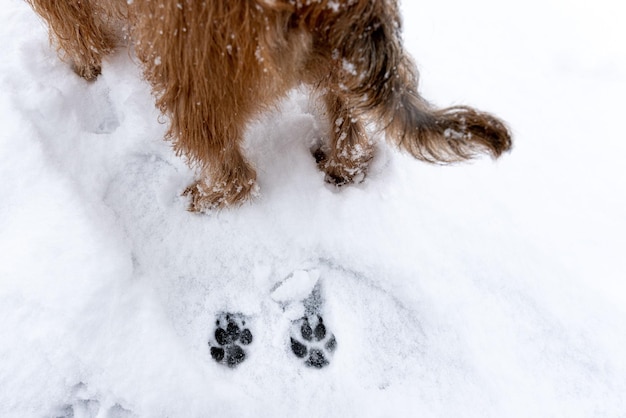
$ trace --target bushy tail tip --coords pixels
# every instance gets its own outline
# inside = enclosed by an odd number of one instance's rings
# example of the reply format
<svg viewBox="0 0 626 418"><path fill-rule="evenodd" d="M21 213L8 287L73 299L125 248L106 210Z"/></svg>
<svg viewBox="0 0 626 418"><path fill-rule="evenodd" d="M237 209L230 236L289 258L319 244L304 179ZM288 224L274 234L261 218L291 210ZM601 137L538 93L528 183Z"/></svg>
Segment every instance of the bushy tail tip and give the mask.
<svg viewBox="0 0 626 418"><path fill-rule="evenodd" d="M504 122L492 115L466 106L458 106L441 109L432 109L416 94L405 94L396 108L386 129L387 137L416 158L430 163L441 164L452 163L470 159L482 154L497 158L512 148L512 139L510 131Z"/></svg>

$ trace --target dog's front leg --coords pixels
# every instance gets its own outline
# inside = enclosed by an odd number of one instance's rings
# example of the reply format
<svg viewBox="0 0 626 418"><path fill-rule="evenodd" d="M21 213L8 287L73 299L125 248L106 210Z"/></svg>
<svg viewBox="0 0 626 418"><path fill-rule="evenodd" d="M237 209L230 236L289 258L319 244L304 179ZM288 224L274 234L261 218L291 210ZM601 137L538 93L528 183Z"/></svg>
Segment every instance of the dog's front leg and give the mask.
<svg viewBox="0 0 626 418"><path fill-rule="evenodd" d="M61 57L70 61L75 72L80 76L89 81L93 80L100 74L103 57L113 51L118 39L116 32L109 24L114 20L114 14L120 14L116 17L121 19L122 11L106 4L100 5L97 1L91 0L73 1L67 0L26 0L33 8L49 24L51 41L58 47Z"/></svg>
<svg viewBox="0 0 626 418"><path fill-rule="evenodd" d="M191 166L197 168L200 176L184 193L190 200L189 211L206 211L239 204L247 200L255 189L256 173L242 154L241 143L247 123L256 112L258 99L252 86L258 85L258 66L254 48L245 49L247 34L220 33L219 26L228 27L228 18L238 23L241 17L239 10L247 11L248 2L152 1L133 1L129 6L135 50L143 65L145 78L150 82L159 110L170 119L167 137L172 141L177 154L185 156Z"/></svg>
<svg viewBox="0 0 626 418"><path fill-rule="evenodd" d="M244 96L238 95L239 105L228 97L221 97L216 94L197 95L199 88L196 77L191 87L177 96L170 106L171 125L169 130L177 153L185 155L190 163L198 168L199 179L185 190L184 195L191 197L189 210L198 212L238 205L249 199L256 189L256 173L244 156L241 149L241 143L249 113L249 108L242 105Z"/></svg>

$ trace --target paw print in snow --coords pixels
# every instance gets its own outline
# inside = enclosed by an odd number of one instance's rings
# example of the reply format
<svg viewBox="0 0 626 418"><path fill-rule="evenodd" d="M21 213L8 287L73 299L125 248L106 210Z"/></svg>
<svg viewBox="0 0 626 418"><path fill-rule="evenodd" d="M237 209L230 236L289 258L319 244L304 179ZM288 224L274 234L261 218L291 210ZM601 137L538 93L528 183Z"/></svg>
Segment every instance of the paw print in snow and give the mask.
<svg viewBox="0 0 626 418"><path fill-rule="evenodd" d="M295 321L291 338L291 348L294 354L299 358L306 358L305 365L319 369L329 365L330 357L333 353L337 345L336 339L332 333L328 333L326 327L323 322L323 318L319 315L310 315Z"/></svg>
<svg viewBox="0 0 626 418"><path fill-rule="evenodd" d="M215 344L209 343L211 356L217 362L232 368L244 361L246 357L246 352L240 345L249 345L253 339L252 333L248 328L244 328L246 324L245 318L240 314L224 313L218 315L216 322L216 328L214 334Z"/></svg>

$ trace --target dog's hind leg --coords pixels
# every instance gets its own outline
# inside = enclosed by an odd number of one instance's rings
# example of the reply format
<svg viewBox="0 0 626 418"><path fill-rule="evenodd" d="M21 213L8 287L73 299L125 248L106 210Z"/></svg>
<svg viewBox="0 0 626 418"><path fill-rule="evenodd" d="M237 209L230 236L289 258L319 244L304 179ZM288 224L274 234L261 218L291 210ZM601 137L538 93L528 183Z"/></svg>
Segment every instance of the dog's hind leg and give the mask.
<svg viewBox="0 0 626 418"><path fill-rule="evenodd" d="M416 67L403 49L400 34L401 24L396 2L359 0L333 14L320 11L316 3L308 7L316 9L318 13L309 12L323 21L328 30L316 33L317 55L324 64L317 70L324 78L321 85L337 95L354 119L361 117L372 121L384 131L386 139L417 158L431 163L449 163L464 160L482 153L497 157L511 148L511 135L504 123L490 114L463 106L440 109L434 108L418 94L417 87L418 80ZM322 68L331 69L331 74L324 76Z"/></svg>
<svg viewBox="0 0 626 418"><path fill-rule="evenodd" d="M99 5L98 0L83 0L79 1L67 0L27 0L33 8L49 25L51 41L59 47L61 57L71 61L75 73L88 80L93 80L100 74L102 58L115 48L117 40L116 33L107 26L112 18L109 11Z"/></svg>
<svg viewBox="0 0 626 418"><path fill-rule="evenodd" d="M326 181L339 186L350 183L362 181L367 171L367 167L373 155L373 146L365 131L362 121L347 107L345 98L329 89L324 96L331 129L329 143L315 152L315 157L319 167L326 175Z"/></svg>

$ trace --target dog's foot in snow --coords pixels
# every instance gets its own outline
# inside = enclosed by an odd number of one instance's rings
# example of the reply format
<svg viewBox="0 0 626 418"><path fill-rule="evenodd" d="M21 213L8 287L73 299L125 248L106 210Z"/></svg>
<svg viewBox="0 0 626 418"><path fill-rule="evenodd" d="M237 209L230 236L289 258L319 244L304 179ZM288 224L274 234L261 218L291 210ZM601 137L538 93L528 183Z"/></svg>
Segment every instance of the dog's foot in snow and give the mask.
<svg viewBox="0 0 626 418"><path fill-rule="evenodd" d="M224 180L211 183L204 179L196 181L185 189L182 195L190 199L188 211L193 212L208 212L229 207L239 206L258 195L258 186L256 183L256 175L253 170L243 167L242 171L248 174L241 179L237 178L228 178Z"/></svg>
<svg viewBox="0 0 626 418"><path fill-rule="evenodd" d="M352 184L357 184L363 182L366 176L370 162L374 156L371 147L365 148L359 147L351 152L334 156L334 157L329 156L329 152L320 147L310 150L318 166L319 170L325 173L325 182L332 185L339 187Z"/></svg>
<svg viewBox="0 0 626 418"><path fill-rule="evenodd" d="M219 313L216 319L216 327L214 333L214 341L209 342L211 356L218 363L234 368L245 360L247 355L242 346L246 346L252 343L253 337L252 333L249 328L246 328L246 319L242 314L230 313Z"/></svg>

